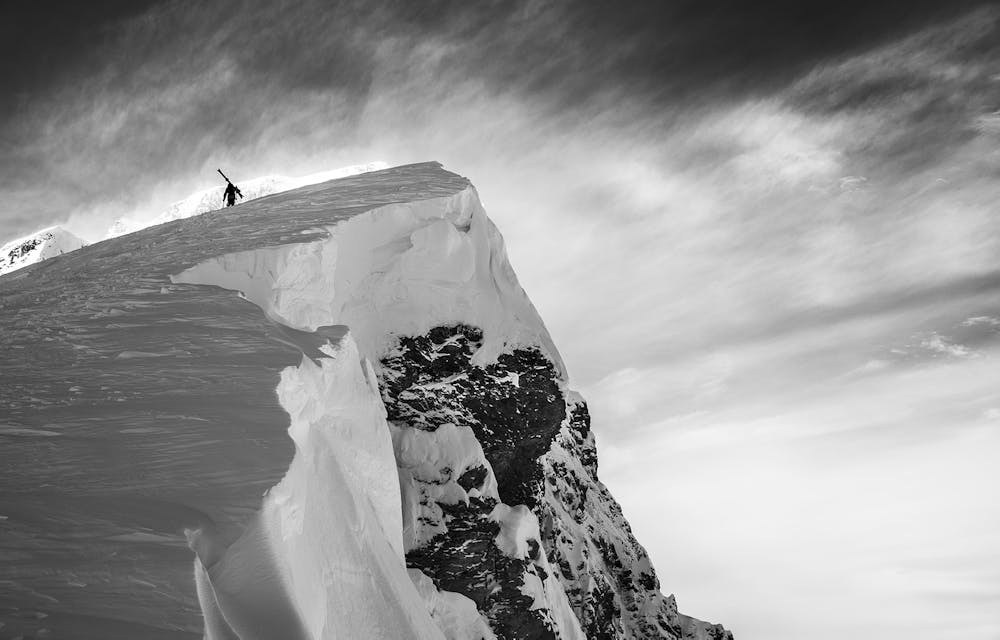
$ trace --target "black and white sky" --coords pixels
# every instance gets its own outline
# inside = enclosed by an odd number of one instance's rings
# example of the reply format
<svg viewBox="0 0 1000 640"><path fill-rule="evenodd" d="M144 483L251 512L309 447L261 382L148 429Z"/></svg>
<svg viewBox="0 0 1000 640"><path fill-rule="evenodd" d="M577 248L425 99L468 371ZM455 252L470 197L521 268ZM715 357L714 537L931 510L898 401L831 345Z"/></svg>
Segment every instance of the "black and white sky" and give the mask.
<svg viewBox="0 0 1000 640"><path fill-rule="evenodd" d="M859 637L995 639L1000 632L1000 348L1000 3L952 1L402 2L197 2L143 0L54 5L5 2L0 25L0 242L58 222L95 241L117 217L150 218L189 193L215 184L220 166L237 182L266 174L299 175L377 159L396 164L434 159L471 178L505 236L515 269L547 323L595 417L603 474L683 609L733 628L740 640Z"/></svg>

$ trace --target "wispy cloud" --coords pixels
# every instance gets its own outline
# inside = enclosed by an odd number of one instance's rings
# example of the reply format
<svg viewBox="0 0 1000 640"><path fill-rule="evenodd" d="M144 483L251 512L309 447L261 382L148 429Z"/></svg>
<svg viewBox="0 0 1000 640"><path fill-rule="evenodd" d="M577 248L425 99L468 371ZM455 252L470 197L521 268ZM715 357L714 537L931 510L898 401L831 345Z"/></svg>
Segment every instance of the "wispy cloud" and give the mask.
<svg viewBox="0 0 1000 640"><path fill-rule="evenodd" d="M962 358L975 357L976 353L964 345L952 342L942 335L932 332L929 336L921 340L920 346L936 354L942 354Z"/></svg>

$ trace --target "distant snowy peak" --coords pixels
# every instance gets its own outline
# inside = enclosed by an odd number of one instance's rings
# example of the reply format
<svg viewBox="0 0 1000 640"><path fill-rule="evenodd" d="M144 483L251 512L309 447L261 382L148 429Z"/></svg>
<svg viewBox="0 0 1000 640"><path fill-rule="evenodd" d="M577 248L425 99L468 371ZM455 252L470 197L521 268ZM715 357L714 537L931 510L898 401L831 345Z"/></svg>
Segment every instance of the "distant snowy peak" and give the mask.
<svg viewBox="0 0 1000 640"><path fill-rule="evenodd" d="M8 273L55 256L81 248L87 244L84 240L70 232L58 226L52 226L36 232L28 236L17 239L4 244L0 251L0 275Z"/></svg>
<svg viewBox="0 0 1000 640"><path fill-rule="evenodd" d="M365 164L354 165L297 177L274 175L264 176L249 180L235 182L244 197L237 202L244 202L304 186L389 168L385 162L376 161ZM144 222L126 218L117 218L106 234L107 239L113 238L145 228L223 208L223 196L225 185L221 184L219 186L197 192L171 205L168 209L152 220Z"/></svg>

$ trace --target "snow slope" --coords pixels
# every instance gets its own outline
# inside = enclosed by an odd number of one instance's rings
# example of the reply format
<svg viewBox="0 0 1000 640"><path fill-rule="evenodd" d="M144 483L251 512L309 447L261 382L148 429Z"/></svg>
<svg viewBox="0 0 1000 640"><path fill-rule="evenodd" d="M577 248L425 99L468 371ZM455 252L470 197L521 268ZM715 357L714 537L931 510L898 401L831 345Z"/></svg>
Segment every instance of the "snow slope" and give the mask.
<svg viewBox="0 0 1000 640"><path fill-rule="evenodd" d="M239 204L277 193L288 191L300 187L387 168L386 162L375 161L366 164L354 165L297 177L274 175L264 176L236 183L244 196L236 201ZM224 183L219 186L197 192L173 204L165 211L150 221L142 221L126 218L117 218L108 231L105 238L112 238L145 228L223 208Z"/></svg>
<svg viewBox="0 0 1000 640"><path fill-rule="evenodd" d="M30 235L10 241L0 247L0 275L7 273L64 253L78 249L86 244L85 241L68 231L58 226L52 226L36 232Z"/></svg>

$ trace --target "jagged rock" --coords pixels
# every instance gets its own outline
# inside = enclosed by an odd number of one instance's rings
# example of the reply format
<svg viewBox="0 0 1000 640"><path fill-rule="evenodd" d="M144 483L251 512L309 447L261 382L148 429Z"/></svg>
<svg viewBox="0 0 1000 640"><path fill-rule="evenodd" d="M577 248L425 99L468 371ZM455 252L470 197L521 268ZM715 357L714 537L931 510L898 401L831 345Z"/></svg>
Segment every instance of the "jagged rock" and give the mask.
<svg viewBox="0 0 1000 640"><path fill-rule="evenodd" d="M541 524L541 549L560 582L587 638L601 640L641 638L731 637L726 630L678 614L672 597L661 596L658 580L644 549L635 540L618 504L597 477L597 456L587 406L576 394L564 393L556 368L538 349L515 348L484 367L473 363L473 357L482 344L482 330L465 325L435 327L425 335L400 337L397 345L381 362L379 380L389 419L399 428L433 431L445 424L471 428L496 476L498 494L503 503L528 505ZM407 552L407 563L429 575L440 588L466 595L487 615L500 638L552 638L554 631L539 623L529 601L504 596L523 587L523 567L504 558L491 543L498 530L487 517L496 502L472 498L467 504L442 505L446 531Z"/></svg>
<svg viewBox="0 0 1000 640"><path fill-rule="evenodd" d="M472 427L498 479L500 497L505 503L536 506L543 475L539 459L549 448L565 416L565 405L554 366L538 349L518 349L500 355L496 362L483 367L470 365L472 356L482 345L482 330L460 325L453 327L435 327L426 336L402 337L396 351L382 361L383 396L390 419L417 428L432 429L446 422Z"/></svg>

